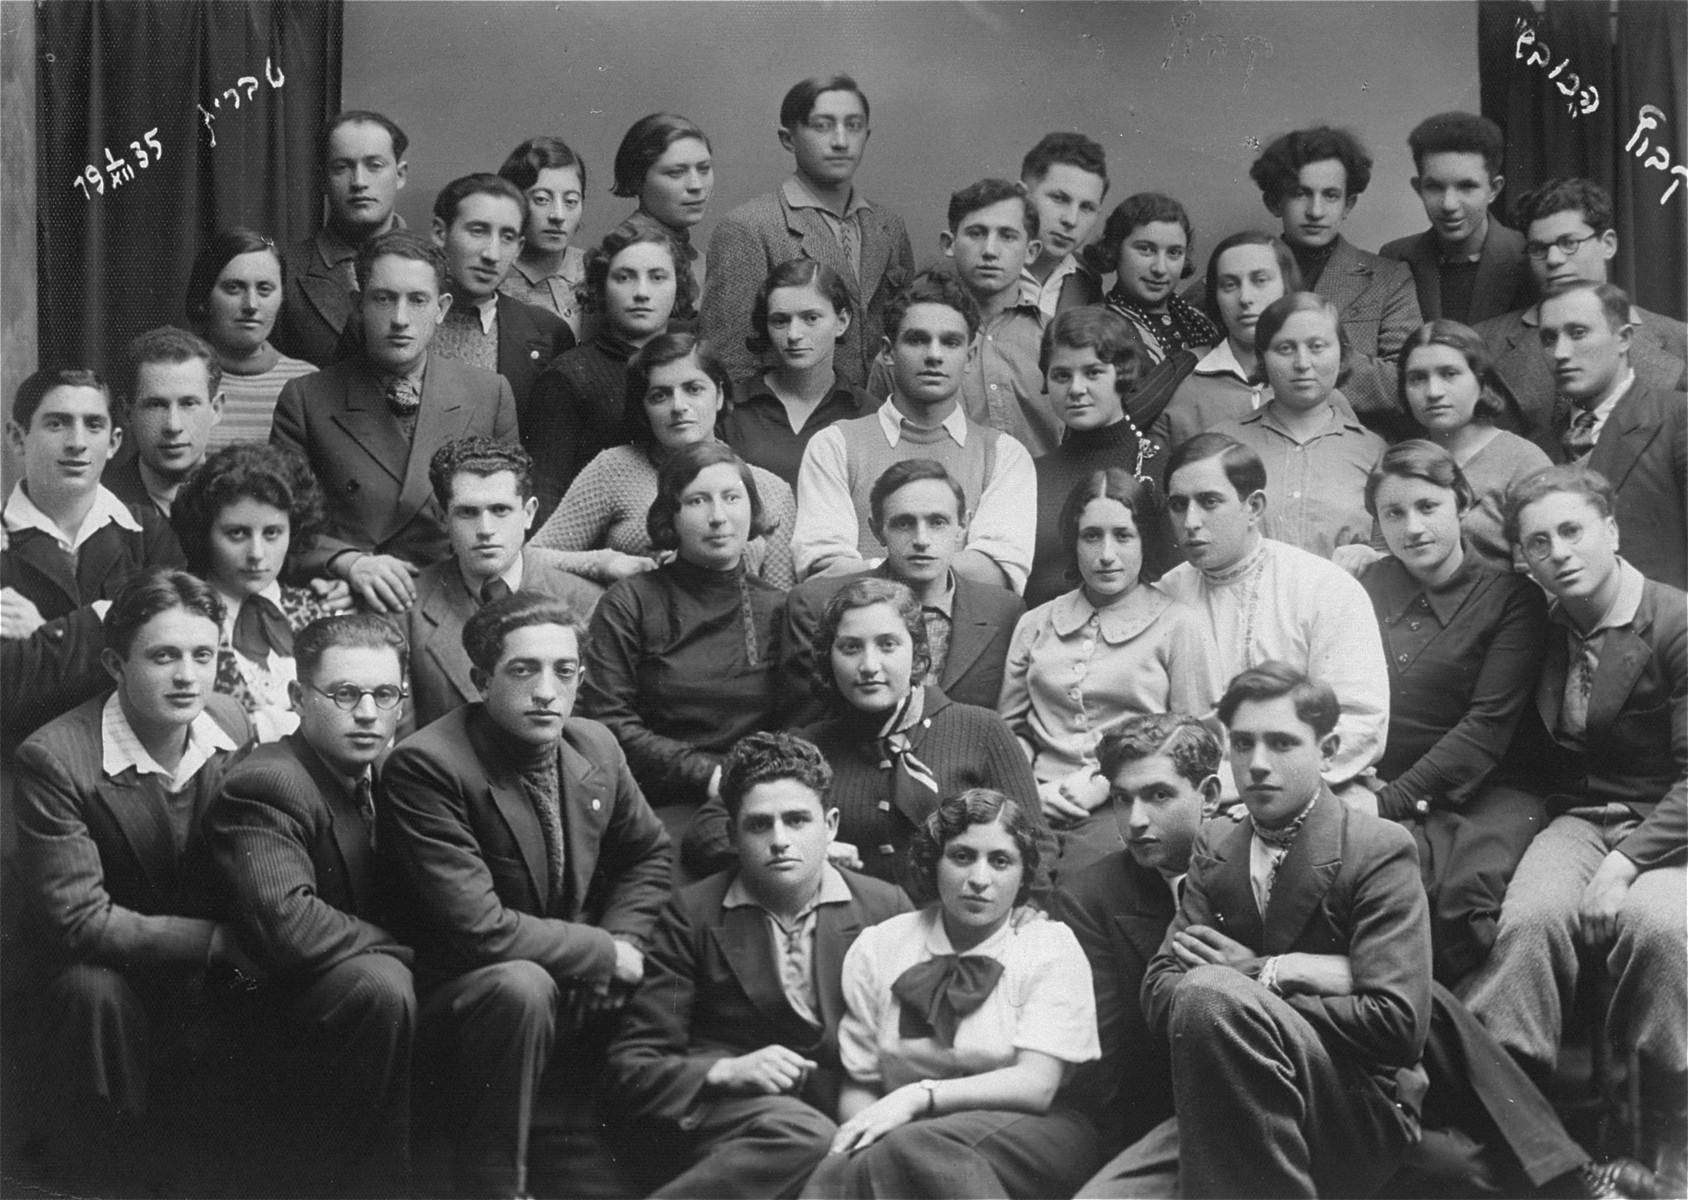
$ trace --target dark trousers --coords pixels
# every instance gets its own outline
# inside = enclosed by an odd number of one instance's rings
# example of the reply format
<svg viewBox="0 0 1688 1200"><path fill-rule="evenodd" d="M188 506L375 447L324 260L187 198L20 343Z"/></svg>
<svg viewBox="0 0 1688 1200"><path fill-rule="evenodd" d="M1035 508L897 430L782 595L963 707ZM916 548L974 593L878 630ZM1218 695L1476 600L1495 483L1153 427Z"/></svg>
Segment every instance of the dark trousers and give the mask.
<svg viewBox="0 0 1688 1200"><path fill-rule="evenodd" d="M795 1196L827 1153L837 1128L833 1120L805 1101L792 1095L727 1097L700 1102L692 1115L698 1122L681 1138L686 1141L690 1166L651 1194L656 1197L749 1198Z"/></svg>

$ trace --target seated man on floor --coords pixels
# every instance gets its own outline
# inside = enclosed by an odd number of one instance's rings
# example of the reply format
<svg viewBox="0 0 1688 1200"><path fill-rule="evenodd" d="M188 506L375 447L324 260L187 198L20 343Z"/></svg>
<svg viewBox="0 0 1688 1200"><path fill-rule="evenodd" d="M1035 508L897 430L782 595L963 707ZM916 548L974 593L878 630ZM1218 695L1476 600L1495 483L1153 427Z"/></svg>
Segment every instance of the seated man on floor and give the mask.
<svg viewBox="0 0 1688 1200"><path fill-rule="evenodd" d="M458 1195L514 1197L528 1194L529 1130L540 1082L559 1039L609 1032L595 1017L619 1008L643 975L644 946L670 887L669 835L637 787L620 746L602 724L572 715L581 675L582 621L564 601L523 591L480 607L463 626L463 641L482 700L453 711L395 748L382 772L378 844L395 868L411 927L400 935L417 949L420 1082L455 1106L455 1184Z"/></svg>
<svg viewBox="0 0 1688 1200"><path fill-rule="evenodd" d="M900 888L831 866L826 855L839 816L828 800L832 772L814 745L790 734L761 732L737 742L723 762L720 788L739 865L683 889L671 901L654 936L644 980L627 1009L609 1053L610 1080L641 1149L678 1146L677 1175L654 1194L660 1196L793 1196L832 1144L839 1075L837 1028L844 1011L841 983L842 958L860 930L911 908Z"/></svg>
<svg viewBox="0 0 1688 1200"><path fill-rule="evenodd" d="M1576 466L1546 468L1514 485L1507 502L1506 529L1538 582L1554 597L1549 618L1555 623L1536 694L1514 744L1509 770L1548 799L1551 822L1531 843L1509 885L1490 958L1464 986L1464 999L1497 1039L1539 1083L1552 1077L1567 1009L1575 997L1584 951L1602 956L1615 986L1609 1020L1619 1045L1639 1054L1644 1144L1666 1195L1682 1194L1688 1121L1688 855L1688 597L1674 587L1646 579L1622 557L1611 486L1598 473Z"/></svg>

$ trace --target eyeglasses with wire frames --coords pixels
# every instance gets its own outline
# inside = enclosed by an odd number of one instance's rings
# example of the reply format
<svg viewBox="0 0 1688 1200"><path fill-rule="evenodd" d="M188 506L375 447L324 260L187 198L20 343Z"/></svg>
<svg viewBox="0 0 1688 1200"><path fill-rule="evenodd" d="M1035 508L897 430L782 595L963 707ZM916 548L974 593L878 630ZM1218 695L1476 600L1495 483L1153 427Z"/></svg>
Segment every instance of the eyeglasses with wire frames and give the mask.
<svg viewBox="0 0 1688 1200"><path fill-rule="evenodd" d="M378 709L391 710L408 695L408 690L402 686L382 685L372 689L360 688L350 683L344 683L327 690L310 685L311 690L329 699L340 709L348 712L356 709L364 696L370 696Z"/></svg>

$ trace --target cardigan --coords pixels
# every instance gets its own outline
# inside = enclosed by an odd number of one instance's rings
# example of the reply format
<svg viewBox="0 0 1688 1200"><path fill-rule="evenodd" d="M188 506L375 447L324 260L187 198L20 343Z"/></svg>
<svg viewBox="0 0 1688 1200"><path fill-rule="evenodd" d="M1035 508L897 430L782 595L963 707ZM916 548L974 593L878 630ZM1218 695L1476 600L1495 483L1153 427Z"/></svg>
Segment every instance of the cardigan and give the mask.
<svg viewBox="0 0 1688 1200"><path fill-rule="evenodd" d="M1551 465L1551 461L1539 446L1507 430L1499 430L1493 438L1460 466L1478 501L1464 514L1460 523L1469 548L1486 562L1509 571L1513 561L1511 546L1504 533L1503 514L1506 491L1513 483L1539 469Z"/></svg>

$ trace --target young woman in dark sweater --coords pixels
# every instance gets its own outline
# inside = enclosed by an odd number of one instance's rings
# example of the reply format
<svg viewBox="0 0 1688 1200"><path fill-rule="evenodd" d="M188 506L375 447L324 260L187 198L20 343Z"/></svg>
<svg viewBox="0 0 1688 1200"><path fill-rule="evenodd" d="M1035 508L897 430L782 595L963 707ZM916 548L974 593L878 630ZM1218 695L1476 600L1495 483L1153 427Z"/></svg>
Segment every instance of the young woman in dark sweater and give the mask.
<svg viewBox="0 0 1688 1200"><path fill-rule="evenodd" d="M919 603L904 584L867 575L848 582L828 603L814 643L828 652L814 683L829 703L831 715L798 732L819 747L835 773L829 802L838 808L841 820L831 854L835 863L896 883L911 837L944 798L977 786L1001 791L1029 808L1040 827L1043 823L1032 771L1007 724L993 710L952 702L935 685L918 686L928 667L927 634ZM699 813L683 844L684 863L693 874L712 873L737 861L728 838L725 808L714 798Z"/></svg>

